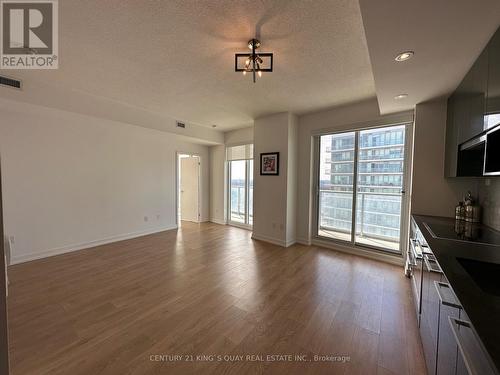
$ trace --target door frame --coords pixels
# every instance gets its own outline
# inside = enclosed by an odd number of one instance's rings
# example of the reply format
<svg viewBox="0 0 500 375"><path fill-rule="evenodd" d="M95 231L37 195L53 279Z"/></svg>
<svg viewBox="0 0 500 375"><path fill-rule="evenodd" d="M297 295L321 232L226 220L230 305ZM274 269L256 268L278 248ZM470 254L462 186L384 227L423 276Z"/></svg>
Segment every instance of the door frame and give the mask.
<svg viewBox="0 0 500 375"><path fill-rule="evenodd" d="M176 222L177 226L180 226L181 218L179 214L180 210L180 158L181 155L188 155L191 157L197 157L199 161L198 176L198 184L197 188L198 192L198 219L197 223L202 222L201 215L202 199L201 188L202 180L201 182L202 166L202 158L200 154L191 152L176 151L175 158L175 176L176 174L175 183L175 203L176 201L175 212Z"/></svg>
<svg viewBox="0 0 500 375"><path fill-rule="evenodd" d="M411 187L412 163L413 155L414 119L403 121L391 121L364 126L334 130L326 129L316 132L312 136L313 167L312 174L313 180L311 186L312 206L312 241L329 242L337 244L354 249L361 249L374 251L386 255L401 257L405 256L409 233L409 224L411 196L410 191ZM403 125L405 126L405 145L403 167L404 165L402 193L404 204L402 201L400 224L400 241L399 252L395 252L381 248L364 244L357 243L352 240L355 236L355 227L356 197L355 195L357 183L357 178L355 173L353 184L353 219L351 237L351 241L345 241L318 235L319 223L319 194L320 152L320 137L323 135L339 134L353 132L355 133L355 145L354 172L356 172L357 166L357 150L359 134L360 131Z"/></svg>
<svg viewBox="0 0 500 375"><path fill-rule="evenodd" d="M227 206L227 215L226 220L227 224L244 229L253 230L253 224L242 223L236 222L231 220L231 161L226 161L227 174L226 172L227 179L226 183L227 197L226 208ZM250 174L254 172L254 170L250 170L249 165L249 161L254 159L242 159L233 161L245 161L245 186L246 184L245 193L245 221L249 222L248 221L249 215L249 190L247 187L249 180ZM255 170L255 164L253 168Z"/></svg>
<svg viewBox="0 0 500 375"><path fill-rule="evenodd" d="M3 221L2 193L1 172L1 165L0 167L0 294L1 292L0 301L0 372L4 374L9 374L9 357L8 344L9 340L8 336L8 320L7 301L8 287L6 258L5 255Z"/></svg>

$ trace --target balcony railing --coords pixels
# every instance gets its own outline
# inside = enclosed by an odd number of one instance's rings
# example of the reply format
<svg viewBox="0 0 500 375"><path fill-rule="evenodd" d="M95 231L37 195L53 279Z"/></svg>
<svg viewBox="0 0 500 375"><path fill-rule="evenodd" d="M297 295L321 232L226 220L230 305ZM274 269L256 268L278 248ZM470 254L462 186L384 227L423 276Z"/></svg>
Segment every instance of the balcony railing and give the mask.
<svg viewBox="0 0 500 375"><path fill-rule="evenodd" d="M381 239L394 242L399 242L401 207L401 193L357 192L356 227L356 235L366 238ZM337 232L350 233L352 220L352 203L353 193L351 192L326 190L320 190L320 229ZM338 225L331 225L335 221Z"/></svg>
<svg viewBox="0 0 500 375"><path fill-rule="evenodd" d="M230 210L232 220L243 221L245 220L245 186L231 186L231 195L230 200L231 198ZM250 222L253 217L252 207L249 207L249 216ZM252 186L251 191L252 193Z"/></svg>

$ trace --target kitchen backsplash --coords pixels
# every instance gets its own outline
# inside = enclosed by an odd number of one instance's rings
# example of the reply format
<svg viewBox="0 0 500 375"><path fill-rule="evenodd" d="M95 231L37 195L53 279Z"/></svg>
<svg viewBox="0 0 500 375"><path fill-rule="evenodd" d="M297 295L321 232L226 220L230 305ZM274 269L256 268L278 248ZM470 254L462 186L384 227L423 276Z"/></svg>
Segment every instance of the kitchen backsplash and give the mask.
<svg viewBox="0 0 500 375"><path fill-rule="evenodd" d="M482 220L484 224L496 230L500 230L500 177L494 177L487 179L481 179L478 188L479 198L479 202L482 207L483 211ZM485 185L489 179L489 186Z"/></svg>

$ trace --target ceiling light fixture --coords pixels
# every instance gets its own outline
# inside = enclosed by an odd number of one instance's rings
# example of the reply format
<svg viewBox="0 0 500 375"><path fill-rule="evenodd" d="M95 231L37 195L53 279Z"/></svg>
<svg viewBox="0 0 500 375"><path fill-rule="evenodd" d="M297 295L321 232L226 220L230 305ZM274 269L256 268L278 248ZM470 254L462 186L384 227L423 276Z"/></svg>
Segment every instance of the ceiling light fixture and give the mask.
<svg viewBox="0 0 500 375"><path fill-rule="evenodd" d="M249 53L239 53L235 54L235 72L243 72L243 76L247 74L247 72L251 72L253 77L253 82L256 83L256 75L262 78L262 72L273 72L273 53L261 53L257 54L256 51L261 45L260 41L256 39L252 39L248 41L248 47L253 52ZM241 62L244 60L244 63Z"/></svg>
<svg viewBox="0 0 500 375"><path fill-rule="evenodd" d="M395 95L394 99L399 100L404 99L408 97L408 94L400 94L396 96Z"/></svg>
<svg viewBox="0 0 500 375"><path fill-rule="evenodd" d="M396 61L401 62L408 60L413 57L414 53L413 51L406 51L397 55L395 58Z"/></svg>

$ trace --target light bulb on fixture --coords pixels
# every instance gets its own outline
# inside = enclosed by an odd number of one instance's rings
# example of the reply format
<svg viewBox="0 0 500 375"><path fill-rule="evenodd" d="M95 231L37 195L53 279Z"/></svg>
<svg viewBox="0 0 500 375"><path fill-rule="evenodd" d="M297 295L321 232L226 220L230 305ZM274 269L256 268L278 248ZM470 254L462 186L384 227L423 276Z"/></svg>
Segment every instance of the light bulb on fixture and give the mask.
<svg viewBox="0 0 500 375"><path fill-rule="evenodd" d="M265 52L261 53L257 53L256 51L261 45L260 41L256 39L252 39L248 41L248 46L252 53L239 53L235 54L235 72L242 72L245 77L249 72L252 77L255 84L257 77L262 77L263 72L273 72L273 54Z"/></svg>

